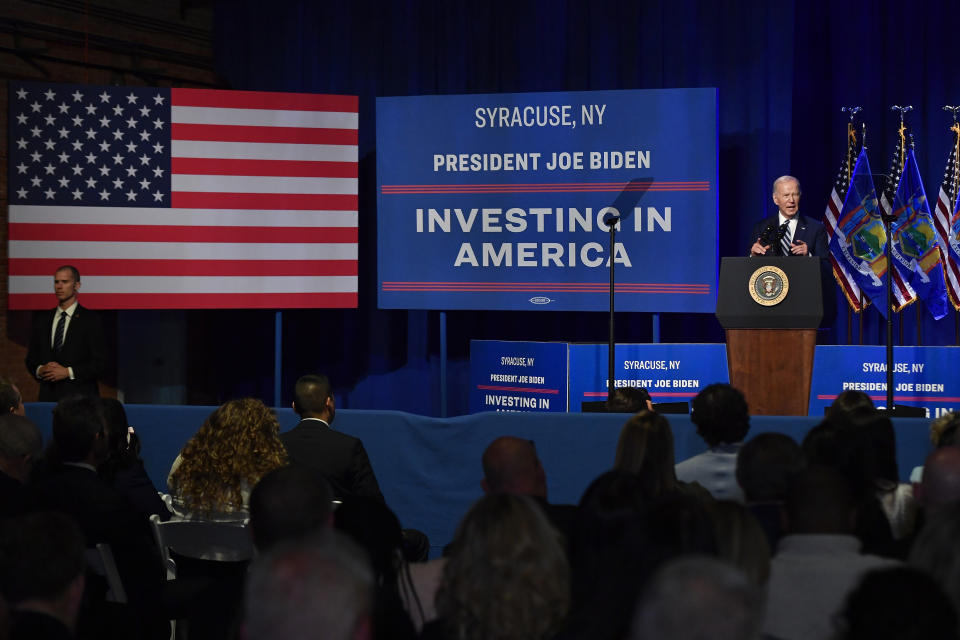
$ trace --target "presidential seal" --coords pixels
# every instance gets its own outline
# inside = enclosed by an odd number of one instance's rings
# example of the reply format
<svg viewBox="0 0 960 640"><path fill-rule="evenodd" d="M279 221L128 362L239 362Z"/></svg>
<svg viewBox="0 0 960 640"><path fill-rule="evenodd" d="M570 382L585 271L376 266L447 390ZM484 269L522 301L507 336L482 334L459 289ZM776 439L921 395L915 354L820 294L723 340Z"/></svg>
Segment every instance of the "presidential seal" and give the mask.
<svg viewBox="0 0 960 640"><path fill-rule="evenodd" d="M756 270L749 279L749 289L751 297L759 304L765 306L773 306L779 304L787 295L789 288L789 282L786 273L780 268L773 266L765 266Z"/></svg>

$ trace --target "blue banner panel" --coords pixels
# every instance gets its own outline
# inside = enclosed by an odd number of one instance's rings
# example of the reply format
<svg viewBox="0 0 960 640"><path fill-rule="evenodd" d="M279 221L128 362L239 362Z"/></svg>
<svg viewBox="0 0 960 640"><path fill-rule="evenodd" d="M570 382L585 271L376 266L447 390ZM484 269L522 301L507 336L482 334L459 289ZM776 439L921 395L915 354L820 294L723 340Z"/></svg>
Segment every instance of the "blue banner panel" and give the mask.
<svg viewBox="0 0 960 640"><path fill-rule="evenodd" d="M567 344L554 342L523 342L472 340L470 348L470 413L485 411L520 411L567 412Z"/></svg>
<svg viewBox="0 0 960 640"><path fill-rule="evenodd" d="M726 348L724 344L620 344L615 347L616 387L643 387L648 390L654 402L669 402L690 401L702 388L717 382L729 382ZM582 402L605 400L607 395L608 345L571 344L569 357L570 377L570 411L579 411Z"/></svg>
<svg viewBox="0 0 960 640"><path fill-rule="evenodd" d="M397 97L377 99L378 247L378 304L380 308L598 311L608 309L610 224L620 215L613 254L617 285L616 309L624 311L713 313L717 304L717 91L713 88L685 89Z"/></svg>
<svg viewBox="0 0 960 640"><path fill-rule="evenodd" d="M894 403L926 408L928 417L933 418L950 411L960 411L960 378L957 374L960 369L960 347L942 347L894 346L893 370L894 392ZM882 346L838 346L818 345L816 349L809 407L811 416L820 416L842 390L849 389L863 391L869 395L877 407L886 407L886 348Z"/></svg>

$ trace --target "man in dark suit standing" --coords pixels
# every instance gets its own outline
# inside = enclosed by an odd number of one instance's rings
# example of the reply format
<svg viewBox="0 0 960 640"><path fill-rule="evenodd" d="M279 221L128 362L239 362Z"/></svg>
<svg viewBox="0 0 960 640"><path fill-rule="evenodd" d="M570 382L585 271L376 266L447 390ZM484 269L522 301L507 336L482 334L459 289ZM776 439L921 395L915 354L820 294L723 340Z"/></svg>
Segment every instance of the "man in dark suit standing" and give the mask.
<svg viewBox="0 0 960 640"><path fill-rule="evenodd" d="M91 311L79 305L80 274L74 266L65 265L56 270L54 281L54 290L59 306L52 312L46 311L35 315L26 362L27 370L40 381L39 401L57 401L70 395L99 395L97 380L104 367L105 359L105 349L103 332L99 317Z"/></svg>
<svg viewBox="0 0 960 640"><path fill-rule="evenodd" d="M751 256L771 255L780 256L813 256L824 260L829 253L825 228L814 219L798 214L801 191L799 181L794 177L786 175L777 179L773 184L773 201L778 207L778 213L759 222L754 226L750 237L753 241L750 251Z"/></svg>
<svg viewBox="0 0 960 640"><path fill-rule="evenodd" d="M291 463L324 477L329 483L336 498L356 496L371 497L383 501L383 497L362 442L357 438L335 431L331 428L335 415L335 404L329 379L323 375L304 375L295 384L293 409L302 419L293 429L279 436L286 447Z"/></svg>

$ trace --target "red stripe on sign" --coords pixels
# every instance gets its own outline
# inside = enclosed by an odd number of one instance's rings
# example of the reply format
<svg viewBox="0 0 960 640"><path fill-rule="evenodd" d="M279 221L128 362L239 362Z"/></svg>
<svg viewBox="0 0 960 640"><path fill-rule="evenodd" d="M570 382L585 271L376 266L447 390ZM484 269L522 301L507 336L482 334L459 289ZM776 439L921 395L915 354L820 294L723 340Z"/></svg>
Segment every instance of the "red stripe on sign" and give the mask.
<svg viewBox="0 0 960 640"><path fill-rule="evenodd" d="M71 259L70 263L76 267L83 276L302 276L358 276L357 260L165 260L151 259L147 260ZM63 259L10 259L9 264L9 276L51 276L62 263Z"/></svg>
<svg viewBox="0 0 960 640"><path fill-rule="evenodd" d="M229 142L276 143L345 145L357 146L358 142L358 131L354 129L345 129L255 126L190 124L182 123L171 123L171 139L176 140L189 140Z"/></svg>
<svg viewBox="0 0 960 640"><path fill-rule="evenodd" d="M285 194L194 192L173 191L171 201L173 208L230 209L287 210L333 210L356 211L358 207L358 196L353 194Z"/></svg>
<svg viewBox="0 0 960 640"><path fill-rule="evenodd" d="M358 112L358 96L240 91L230 91L203 89L173 88L171 92L171 103L175 106L184 106L287 110Z"/></svg>
<svg viewBox="0 0 960 640"><path fill-rule="evenodd" d="M559 394L559 389L553 389L533 388L525 387L513 387L489 385L477 385L477 389L484 390L490 390L516 392L547 394Z"/></svg>
<svg viewBox="0 0 960 640"><path fill-rule="evenodd" d="M9 239L19 241L135 242L165 242L288 243L356 243L359 237L356 227L240 227L218 226L175 226L59 224L16 223L9 225Z"/></svg>
<svg viewBox="0 0 960 640"><path fill-rule="evenodd" d="M696 396L698 392L650 392L651 397L689 398L692 398ZM583 394L584 398L606 398L608 394L605 390L601 392L584 392Z"/></svg>
<svg viewBox="0 0 960 640"><path fill-rule="evenodd" d="M423 284L427 285L436 284L443 284L457 285L461 284L480 285L502 286L513 285L558 285L576 287L601 287L606 289L610 286L606 283L551 282L506 282L484 281L472 282L450 281L383 281L382 284L387 285L410 285ZM664 283L617 283L617 286L630 286L645 287L649 286L660 287L686 287L709 288L710 284Z"/></svg>
<svg viewBox="0 0 960 640"><path fill-rule="evenodd" d="M308 161L226 159L192 158L172 157L171 162L171 170L173 174L208 175L282 176L287 177L323 177L358 178L358 162Z"/></svg>
<svg viewBox="0 0 960 640"><path fill-rule="evenodd" d="M293 308L357 308L357 293L323 292L295 293L221 294L180 294L176 293L154 294L104 294L87 292L82 294L83 305L93 309L228 309L251 308L276 309ZM15 310L44 309L49 308L55 303L52 293L38 294L9 294L9 308Z"/></svg>

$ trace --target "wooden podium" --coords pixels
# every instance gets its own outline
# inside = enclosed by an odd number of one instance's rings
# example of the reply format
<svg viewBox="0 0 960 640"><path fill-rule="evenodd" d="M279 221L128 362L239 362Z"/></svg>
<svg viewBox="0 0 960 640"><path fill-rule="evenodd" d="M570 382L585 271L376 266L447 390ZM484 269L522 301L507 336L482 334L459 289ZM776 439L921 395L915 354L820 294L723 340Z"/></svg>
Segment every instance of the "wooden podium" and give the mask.
<svg viewBox="0 0 960 640"><path fill-rule="evenodd" d="M817 329L823 317L823 302L821 292L821 261L816 258L784 257L730 257L722 258L716 315L726 331L728 363L731 384L745 394L752 415L807 415Z"/></svg>

